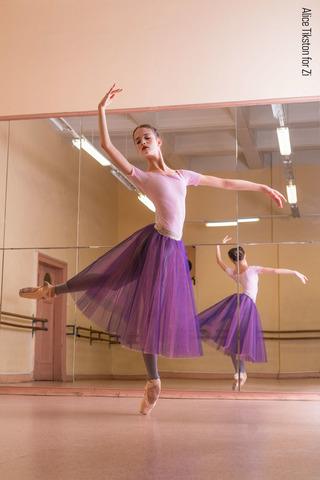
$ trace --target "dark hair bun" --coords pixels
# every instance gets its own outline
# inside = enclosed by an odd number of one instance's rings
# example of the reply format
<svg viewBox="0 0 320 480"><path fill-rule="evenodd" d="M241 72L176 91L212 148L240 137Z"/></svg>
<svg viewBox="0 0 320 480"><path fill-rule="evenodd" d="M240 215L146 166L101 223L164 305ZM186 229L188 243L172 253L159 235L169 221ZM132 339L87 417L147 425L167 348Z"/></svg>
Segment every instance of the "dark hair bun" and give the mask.
<svg viewBox="0 0 320 480"><path fill-rule="evenodd" d="M244 259L244 255L245 255L244 249L240 246L239 247L235 247L229 250L228 253L229 258L234 261L240 261Z"/></svg>

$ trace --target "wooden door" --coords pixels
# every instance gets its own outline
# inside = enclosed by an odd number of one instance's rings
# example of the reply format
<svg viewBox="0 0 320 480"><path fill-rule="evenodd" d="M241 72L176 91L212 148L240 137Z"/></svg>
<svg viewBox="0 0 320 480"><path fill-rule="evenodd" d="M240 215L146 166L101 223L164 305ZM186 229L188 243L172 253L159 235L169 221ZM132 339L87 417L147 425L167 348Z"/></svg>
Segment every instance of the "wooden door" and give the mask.
<svg viewBox="0 0 320 480"><path fill-rule="evenodd" d="M55 303L54 299L42 299L37 301L37 317L45 318L49 321L45 324L49 331L37 331L35 334L35 354L34 377L35 380L55 380L54 375L54 344L56 340L55 335ZM56 284L56 269L40 263L38 270L38 285L43 285L45 280L52 284Z"/></svg>

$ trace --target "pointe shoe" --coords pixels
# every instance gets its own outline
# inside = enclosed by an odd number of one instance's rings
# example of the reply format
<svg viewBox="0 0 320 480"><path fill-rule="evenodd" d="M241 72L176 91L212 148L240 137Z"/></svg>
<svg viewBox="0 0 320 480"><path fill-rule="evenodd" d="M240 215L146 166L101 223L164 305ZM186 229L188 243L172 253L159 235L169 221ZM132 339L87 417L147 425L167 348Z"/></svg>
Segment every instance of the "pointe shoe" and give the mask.
<svg viewBox="0 0 320 480"><path fill-rule="evenodd" d="M234 391L238 389L239 383L238 384L239 378L238 373L235 373L234 376L234 380L232 386L232 390Z"/></svg>
<svg viewBox="0 0 320 480"><path fill-rule="evenodd" d="M240 372L240 388L244 385L247 379L247 373L245 372Z"/></svg>
<svg viewBox="0 0 320 480"><path fill-rule="evenodd" d="M234 391L238 389L239 385L239 374L237 373L235 374L234 375L234 381L232 386L232 390ZM240 390L245 383L247 379L247 373L245 372L240 372Z"/></svg>
<svg viewBox="0 0 320 480"><path fill-rule="evenodd" d="M160 378L156 379L153 379L148 381L145 387L144 397L143 398L141 403L139 412L144 415L148 415L155 406L160 394L161 388L161 383Z"/></svg>
<svg viewBox="0 0 320 480"><path fill-rule="evenodd" d="M48 299L56 297L54 287L49 284L48 282L44 282L44 285L41 287L28 287L20 289L19 294L19 296L23 298L34 299Z"/></svg>

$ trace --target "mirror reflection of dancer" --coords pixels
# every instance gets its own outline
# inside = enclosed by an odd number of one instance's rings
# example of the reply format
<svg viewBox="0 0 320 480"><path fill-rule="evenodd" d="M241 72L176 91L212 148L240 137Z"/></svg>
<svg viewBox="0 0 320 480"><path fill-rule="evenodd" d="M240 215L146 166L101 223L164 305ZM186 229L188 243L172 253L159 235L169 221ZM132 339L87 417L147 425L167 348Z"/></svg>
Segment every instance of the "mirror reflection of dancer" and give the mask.
<svg viewBox="0 0 320 480"><path fill-rule="evenodd" d="M156 129L149 125L141 125L134 130L133 139L139 154L146 159L148 166L147 172L143 172L128 162L126 158L117 150L110 140L106 120L105 109L121 90L113 86L100 102L98 107L101 144L113 163L140 189L151 199L157 209L157 223L146 226L115 247L64 284L53 286L47 284L37 288L23 288L20 292L20 296L28 298L42 298L71 293L78 307L86 316L106 332L119 336L122 346L142 352L148 375L148 380L140 409L141 413L148 414L155 405L160 393L161 385L157 367L157 355L173 358L198 357L202 355L202 349L199 326L185 247L181 238L185 215L185 205L186 189L188 185L202 185L231 190L250 190L264 193L282 207L283 196L277 191L265 185L240 180L226 179L203 175L187 170L173 170L165 164L161 150L161 140Z"/></svg>
<svg viewBox="0 0 320 480"><path fill-rule="evenodd" d="M279 268L269 268L258 266L249 266L246 259L246 254L241 246L232 248L228 251L228 255L234 266L233 270L227 267L221 258L219 244L216 249L216 258L218 264L235 282L239 281L244 293L239 294L239 323L238 319L238 294L231 295L199 314L200 329L202 340L218 349L222 349L226 355L230 356L236 371L232 388L234 390L238 389L240 380L240 388L245 384L247 376L243 361L262 363L267 362L265 345L260 317L255 304L258 288L259 274L289 274L296 275L305 284L307 280L306 276L294 270ZM240 356L238 350L238 322L240 333ZM221 242L225 244L232 239L227 235Z"/></svg>

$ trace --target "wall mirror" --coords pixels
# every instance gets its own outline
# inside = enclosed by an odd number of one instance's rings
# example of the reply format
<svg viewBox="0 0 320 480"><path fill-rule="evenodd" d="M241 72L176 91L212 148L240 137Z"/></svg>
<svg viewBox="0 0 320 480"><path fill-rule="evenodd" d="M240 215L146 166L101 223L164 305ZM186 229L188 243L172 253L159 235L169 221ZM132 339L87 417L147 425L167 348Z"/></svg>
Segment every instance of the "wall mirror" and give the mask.
<svg viewBox="0 0 320 480"><path fill-rule="evenodd" d="M252 390L279 390L316 391L319 387L318 373L320 365L318 352L319 334L316 316L318 299L316 261L320 241L318 225L320 212L316 180L320 161L319 120L319 102L280 104L284 112L284 126L289 128L292 153L280 155L277 132L282 120L274 114L275 107L267 105L110 113L107 118L112 141L137 168L145 169L132 143L132 131L138 124L147 123L157 126L163 141L163 154L168 164L175 169L190 169L206 174L250 180L271 185L286 194L286 185L296 185L297 201L280 210L259 193L217 191L208 187L190 188L187 199L187 219L184 230L184 241L194 259L194 289L199 312L237 291L237 285L218 268L215 258L216 246L226 234L232 237L232 244L245 246L249 264L299 270L308 276L309 282L305 286L294 276L260 275L257 305L265 332L268 363L246 363L249 380L245 388ZM57 282L64 281L142 226L154 222L154 214L138 200L139 193L114 166L102 166L83 148L78 150L76 140L84 139L101 154L97 115L79 116L5 121L0 123L1 195L0 228L2 243L1 272L1 311L18 315L54 318L55 330L35 332L5 324L10 322L38 326L43 324L27 319L13 320L6 314L1 314L1 378L25 379L54 380L98 381L110 378L145 375L140 353L123 350L116 339L102 334L76 310L72 299L64 297L54 309L50 303L39 306L39 302L18 299L18 291L21 286L32 285L56 275ZM231 390L233 370L230 358L205 344L203 358L183 360L159 359L159 367L165 377L176 376L193 378L199 389ZM207 227L206 222L238 220L237 226ZM222 256L227 264L227 246L221 246Z"/></svg>

